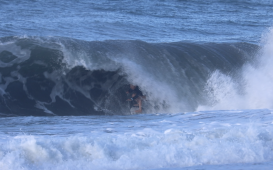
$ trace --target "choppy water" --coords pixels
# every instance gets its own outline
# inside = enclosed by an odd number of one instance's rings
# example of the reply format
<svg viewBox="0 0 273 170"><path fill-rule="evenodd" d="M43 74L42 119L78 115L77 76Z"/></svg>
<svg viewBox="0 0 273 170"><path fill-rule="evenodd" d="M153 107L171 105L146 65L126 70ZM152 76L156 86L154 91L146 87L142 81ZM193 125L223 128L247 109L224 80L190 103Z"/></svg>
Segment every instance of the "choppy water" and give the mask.
<svg viewBox="0 0 273 170"><path fill-rule="evenodd" d="M55 1L31 0L0 0L0 170L53 169L115 169L186 170L207 169L252 170L256 169L271 170L273 166L273 123L272 119L273 97L273 69L273 33L271 28L273 20L273 2L266 0L235 0L231 1L221 0L202 1L196 0L140 0L136 1L128 0L116 1L112 0L94 1L83 0ZM144 103L145 114L135 115L130 114L125 92L129 83L136 84L147 97Z"/></svg>

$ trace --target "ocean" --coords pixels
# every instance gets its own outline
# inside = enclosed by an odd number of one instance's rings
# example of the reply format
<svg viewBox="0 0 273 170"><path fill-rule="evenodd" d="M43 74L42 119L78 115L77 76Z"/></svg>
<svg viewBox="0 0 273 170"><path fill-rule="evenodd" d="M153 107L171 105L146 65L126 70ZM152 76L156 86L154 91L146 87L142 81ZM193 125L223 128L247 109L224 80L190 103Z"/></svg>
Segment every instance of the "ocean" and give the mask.
<svg viewBox="0 0 273 170"><path fill-rule="evenodd" d="M0 170L194 170L272 170L273 164L273 2L269 0L212 0L206 1L194 0L67 0L0 0ZM132 114L130 110L131 104L126 100L131 97L126 94L130 84L137 85L146 98L142 100L143 110L142 114Z"/></svg>

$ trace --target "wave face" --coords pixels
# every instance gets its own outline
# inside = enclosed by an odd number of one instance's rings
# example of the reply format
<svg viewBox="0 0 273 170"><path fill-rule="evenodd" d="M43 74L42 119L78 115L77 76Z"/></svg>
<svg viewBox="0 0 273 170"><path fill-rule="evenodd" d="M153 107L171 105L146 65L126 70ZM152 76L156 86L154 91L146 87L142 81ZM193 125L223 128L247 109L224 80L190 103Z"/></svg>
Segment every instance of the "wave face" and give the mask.
<svg viewBox="0 0 273 170"><path fill-rule="evenodd" d="M254 54L258 49L257 45L245 43L198 43L186 42L164 43L148 43L141 41L118 40L100 41L86 41L57 37L50 38L36 37L5 37L0 39L0 92L1 96L0 105L1 116L30 115L40 116L49 115L82 115L129 114L129 105L126 101L126 91L129 83L137 85L148 98L144 103L144 108L146 113L165 112L173 113L196 110L198 107L211 105L211 100L208 96L208 82L215 71L231 77L232 81L236 81L239 89L245 83L241 81L241 69L244 64L253 60Z"/></svg>

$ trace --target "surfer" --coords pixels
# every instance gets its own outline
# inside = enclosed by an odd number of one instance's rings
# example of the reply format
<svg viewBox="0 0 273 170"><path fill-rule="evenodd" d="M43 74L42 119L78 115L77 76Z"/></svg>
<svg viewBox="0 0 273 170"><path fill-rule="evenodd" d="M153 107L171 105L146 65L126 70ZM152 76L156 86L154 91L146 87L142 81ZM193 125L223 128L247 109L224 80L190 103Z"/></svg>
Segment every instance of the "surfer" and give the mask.
<svg viewBox="0 0 273 170"><path fill-rule="evenodd" d="M133 86L135 85L130 84L130 87L128 91L126 91L127 95L130 95L130 98L126 100L131 102L131 108L130 110L132 114L135 113L142 113L142 99L145 99L146 97L146 95L145 97L141 91L140 91L138 86Z"/></svg>
<svg viewBox="0 0 273 170"><path fill-rule="evenodd" d="M139 97L146 99L145 98L145 97L141 91L140 91L138 86L133 86L135 85L130 84L130 88L129 88L127 92L126 90L127 95L132 94L130 99L127 99L127 101L132 101L138 98ZM135 94L133 97L133 92Z"/></svg>
<svg viewBox="0 0 273 170"><path fill-rule="evenodd" d="M132 106L130 110L130 111L132 114L137 113L142 113L142 103L141 96L137 96L137 94L138 93L134 92L133 91L132 98L136 97L138 98L135 98L132 102Z"/></svg>

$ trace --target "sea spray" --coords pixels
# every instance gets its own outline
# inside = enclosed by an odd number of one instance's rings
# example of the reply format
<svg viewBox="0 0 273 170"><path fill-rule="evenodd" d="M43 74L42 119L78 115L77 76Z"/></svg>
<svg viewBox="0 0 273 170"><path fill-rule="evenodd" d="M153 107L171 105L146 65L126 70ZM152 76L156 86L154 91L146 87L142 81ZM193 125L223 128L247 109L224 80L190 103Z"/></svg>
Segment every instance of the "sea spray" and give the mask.
<svg viewBox="0 0 273 170"><path fill-rule="evenodd" d="M255 57L249 62L245 63L237 75L237 76L233 76L229 74L225 74L218 70L212 73L210 77L207 81L207 84L204 89L210 102L210 105L201 106L196 110L219 109L244 109L273 108L273 96L270 94L273 94L273 76L272 72L273 58L273 46L272 29L270 29L268 33L263 36L262 45L260 49L256 53ZM238 75L240 80L238 81Z"/></svg>

